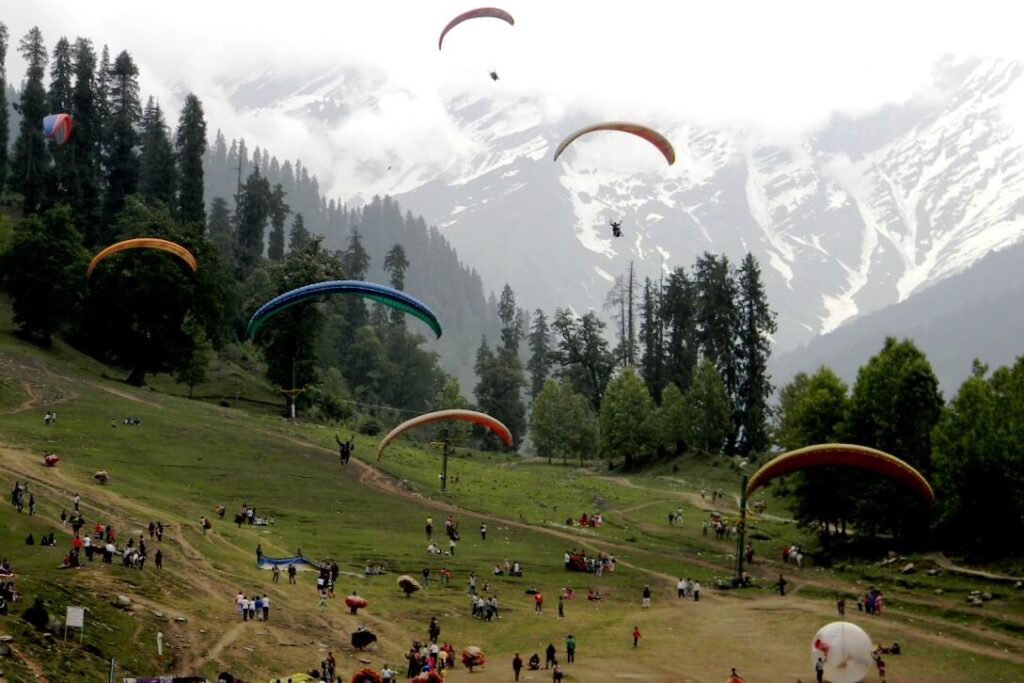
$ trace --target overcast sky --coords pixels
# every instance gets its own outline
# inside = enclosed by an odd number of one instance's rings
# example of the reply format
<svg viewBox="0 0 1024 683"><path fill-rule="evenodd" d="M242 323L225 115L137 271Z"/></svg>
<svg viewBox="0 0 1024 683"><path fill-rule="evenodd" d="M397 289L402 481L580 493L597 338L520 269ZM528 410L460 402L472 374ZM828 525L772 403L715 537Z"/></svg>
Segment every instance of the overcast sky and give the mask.
<svg viewBox="0 0 1024 683"><path fill-rule="evenodd" d="M797 133L819 124L833 111L856 113L910 97L928 85L935 62L944 55L1024 58L1024 43L1019 36L1024 4L987 1L935 2L902 0L845 2L830 0L669 2L665 0L500 0L517 21L514 28L494 19L481 19L453 30L439 53L436 38L447 20L475 4L450 0L352 1L123 0L0 0L0 18L9 28L13 43L7 66L13 81L21 78L24 67L16 53L17 41L33 24L41 27L49 50L60 35L86 36L116 52L126 48L141 67L143 93L169 99L175 89L195 90L204 99L211 124L268 145L279 154L313 159L309 165L322 176L339 172L317 167L316 133L286 121L260 121L236 114L217 98L216 78L251 75L271 65L280 70L366 65L385 72L393 89L403 92L398 112L387 113L379 129L413 146L444 112L444 102L463 90L496 87L506 94L538 96L551 117L565 110L584 109L606 118L655 117ZM502 79L491 85L486 72L494 67ZM329 154L318 161L330 165Z"/></svg>

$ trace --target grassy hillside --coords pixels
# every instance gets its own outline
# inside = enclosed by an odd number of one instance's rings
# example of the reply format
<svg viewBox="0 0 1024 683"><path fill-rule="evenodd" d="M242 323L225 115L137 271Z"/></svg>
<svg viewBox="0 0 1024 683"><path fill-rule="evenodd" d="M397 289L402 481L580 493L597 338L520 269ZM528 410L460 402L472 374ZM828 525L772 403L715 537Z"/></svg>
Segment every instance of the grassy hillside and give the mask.
<svg viewBox="0 0 1024 683"><path fill-rule="evenodd" d="M457 649L478 644L488 654L488 665L472 674L459 667L451 680L511 680L511 654L541 652L552 641L561 652L568 632L579 642L577 663L567 668L569 681L598 681L611 677L655 681L720 681L733 665L751 681L813 680L807 648L816 629L834 618L834 592L855 595L873 584L885 590L888 610L878 618L848 613L878 641L900 640L906 653L889 659L890 681L1019 681L1024 661L1024 594L1005 584L951 575L926 576L927 558L914 558L920 571L910 577L873 564L835 570L782 568L776 560L783 543L812 543L777 504L751 523L759 560L751 569L760 587L744 591L715 591L713 582L730 574L735 543L701 535L701 524L713 506L698 493L702 487L736 491L738 476L730 467L682 461L677 470L626 478L505 455L464 452L449 467L460 479L445 496L436 492L439 453L404 441L393 444L379 463L372 458L376 440L356 435L357 459L343 468L333 446L334 428L281 420L272 390L247 370L244 358L218 366L209 384L195 388L196 401L164 377L151 389L135 389L112 379L122 375L62 346L45 354L10 335L9 312L0 305L0 485L28 481L38 505L34 516L0 503L0 553L12 562L22 600L0 619L0 633L12 636L13 655L0 661L6 680L102 681L113 657L119 676L231 671L249 681L263 681L314 667L332 650L346 679L363 663L400 665L411 640L424 638L431 615ZM161 521L167 530L163 543L148 540L151 559L143 571L95 562L79 570L56 569L71 539L58 518L79 491L87 523L110 523L122 538L140 535L150 521ZM257 543L267 555L331 558L342 567L336 597L321 612L312 574L300 574L298 585L271 584L271 573L254 567ZM82 643L56 629L49 637L20 618L37 597L60 618L69 604L88 609ZM561 553L572 547L615 554L619 567L601 577L564 571ZM466 582L471 571L499 597L502 619L489 623L470 618ZM432 515L438 540L448 513L457 517L462 535L455 557L428 556L423 520ZM234 616L233 597L238 590L270 594L273 606L270 622L243 623ZM556 619L557 592L564 586L599 589L608 597L598 604L579 598L566 603L566 619ZM406 599L395 584L399 573L420 575L424 566L433 569L431 587ZM237 528L229 518L245 503L274 518L274 526ZM673 587L678 576L698 578L706 587L700 603L677 601ZM381 638L364 653L352 650L348 635L362 624ZM597 530L567 527L566 518L601 510L607 522ZM524 578L491 577L490 568L506 558L524 564ZM354 589L370 603L356 618L347 614L341 598ZM25 537L56 531L59 548L25 546ZM781 570L792 582L793 594L780 599L770 587ZM963 600L970 589L997 593L982 607L971 607ZM527 588L534 585L548 596L543 614L535 615ZM388 575L364 578L361 570L369 562L385 564ZM646 583L655 591L652 609L640 610L640 591ZM683 526L668 526L666 514L680 506L685 513ZM44 448L62 456L57 468L42 466ZM454 573L450 586L435 585L444 566ZM634 625L645 635L635 651L628 636ZM162 571L151 566L157 544L165 554ZM133 601L129 611L112 606L120 594ZM164 633L164 657L156 657L156 632ZM111 482L100 486L91 475L103 468ZM213 529L204 535L199 516L213 517ZM736 507L728 495L720 510L727 517ZM45 426L42 416L56 410L57 425ZM140 427L122 425L124 416L139 416ZM483 521L490 529L485 542L476 530ZM213 512L219 504L229 511L222 521ZM548 680L544 670L523 680Z"/></svg>

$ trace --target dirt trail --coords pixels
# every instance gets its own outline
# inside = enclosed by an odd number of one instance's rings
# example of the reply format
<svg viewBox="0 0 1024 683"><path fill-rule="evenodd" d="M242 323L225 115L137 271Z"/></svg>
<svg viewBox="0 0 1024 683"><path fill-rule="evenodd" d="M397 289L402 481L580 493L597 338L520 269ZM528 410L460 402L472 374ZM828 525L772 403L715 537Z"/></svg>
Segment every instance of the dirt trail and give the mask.
<svg viewBox="0 0 1024 683"><path fill-rule="evenodd" d="M934 553L926 556L927 559L933 562L939 567L945 570L955 573L998 582L1009 583L1017 583L1024 582L1024 578L998 574L993 573L982 570L973 569L956 565L942 554Z"/></svg>

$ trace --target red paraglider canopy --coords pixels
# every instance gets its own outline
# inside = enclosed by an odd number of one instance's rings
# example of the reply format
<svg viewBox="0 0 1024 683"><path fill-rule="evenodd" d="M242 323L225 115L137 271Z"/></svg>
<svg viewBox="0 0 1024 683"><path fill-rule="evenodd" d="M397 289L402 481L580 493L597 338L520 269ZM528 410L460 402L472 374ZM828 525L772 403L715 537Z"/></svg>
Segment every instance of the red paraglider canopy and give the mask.
<svg viewBox="0 0 1024 683"><path fill-rule="evenodd" d="M553 160L557 161L560 155L577 139L592 132L601 131L616 131L628 133L637 136L653 145L662 153L669 165L675 164L675 150L667 138L657 131L645 125L618 121L611 121L592 125L580 129L569 135L557 146Z"/></svg>
<svg viewBox="0 0 1024 683"><path fill-rule="evenodd" d="M863 446L848 444L819 444L781 454L764 465L750 477L746 490L746 497L750 498L754 491L776 478L796 471L819 466L839 466L852 467L872 471L892 479L917 492L930 504L934 502L934 491L925 478L914 468L902 460L882 451Z"/></svg>
<svg viewBox="0 0 1024 683"><path fill-rule="evenodd" d="M497 419L485 414L476 411L457 409L451 409L433 412L418 416L400 424L384 437L377 448L377 458L379 459L386 448L393 440L408 429L443 420L458 420L471 422L485 427L496 433L503 441L507 447L512 447L512 435L506 426Z"/></svg>
<svg viewBox="0 0 1024 683"><path fill-rule="evenodd" d="M514 18L506 11L499 8L489 7L484 7L465 12L457 16L453 19L445 26L440 35L438 46L441 51L444 38L449 31L459 24L470 19L487 17L496 18L504 21L511 25L514 25Z"/></svg>

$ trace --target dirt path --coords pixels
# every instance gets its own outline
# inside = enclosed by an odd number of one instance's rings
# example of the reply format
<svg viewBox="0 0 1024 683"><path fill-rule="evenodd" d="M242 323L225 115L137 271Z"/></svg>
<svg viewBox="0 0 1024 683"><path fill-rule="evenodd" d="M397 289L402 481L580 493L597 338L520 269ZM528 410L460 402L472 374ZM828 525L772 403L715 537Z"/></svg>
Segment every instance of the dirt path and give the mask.
<svg viewBox="0 0 1024 683"><path fill-rule="evenodd" d="M998 574L980 570L959 566L955 564L943 555L936 553L926 555L926 559L933 562L942 569L955 573L997 582L1010 583L1019 583L1024 582L1024 578Z"/></svg>

